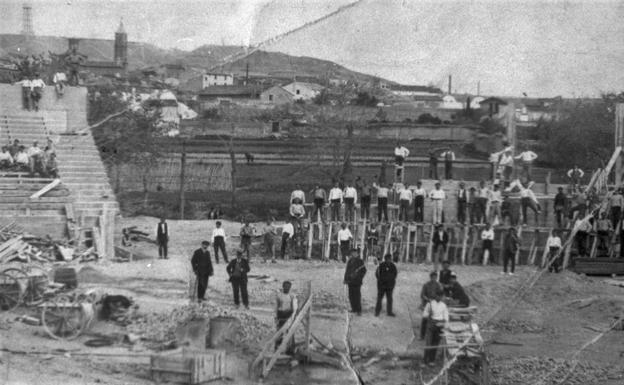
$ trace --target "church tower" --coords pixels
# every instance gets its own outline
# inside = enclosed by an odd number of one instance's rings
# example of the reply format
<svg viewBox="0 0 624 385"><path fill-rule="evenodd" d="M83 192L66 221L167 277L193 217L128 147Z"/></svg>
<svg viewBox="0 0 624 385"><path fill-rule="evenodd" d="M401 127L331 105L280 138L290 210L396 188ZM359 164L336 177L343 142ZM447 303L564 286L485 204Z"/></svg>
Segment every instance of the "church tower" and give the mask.
<svg viewBox="0 0 624 385"><path fill-rule="evenodd" d="M127 34L124 29L123 20L121 20L119 27L115 34L114 51L114 62L119 65L126 67L128 62L127 57L128 48L127 45Z"/></svg>

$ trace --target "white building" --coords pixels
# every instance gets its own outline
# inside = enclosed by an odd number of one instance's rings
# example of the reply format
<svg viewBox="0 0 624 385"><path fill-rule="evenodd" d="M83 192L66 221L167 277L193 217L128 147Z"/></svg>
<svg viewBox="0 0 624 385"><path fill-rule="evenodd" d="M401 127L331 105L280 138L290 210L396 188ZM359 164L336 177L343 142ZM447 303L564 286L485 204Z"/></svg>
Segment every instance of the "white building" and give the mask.
<svg viewBox="0 0 624 385"><path fill-rule="evenodd" d="M294 100L309 100L313 98L319 94L324 88L320 85L314 83L300 82L294 82L282 87L282 88L294 95Z"/></svg>
<svg viewBox="0 0 624 385"><path fill-rule="evenodd" d="M204 89L213 86L232 86L234 83L234 78L233 74L219 73L205 73L202 77L202 89Z"/></svg>
<svg viewBox="0 0 624 385"><path fill-rule="evenodd" d="M440 106L442 108L447 109L451 109L460 110L464 108L464 104L456 100L456 98L452 95L446 94L448 95L443 96L442 98L442 102Z"/></svg>

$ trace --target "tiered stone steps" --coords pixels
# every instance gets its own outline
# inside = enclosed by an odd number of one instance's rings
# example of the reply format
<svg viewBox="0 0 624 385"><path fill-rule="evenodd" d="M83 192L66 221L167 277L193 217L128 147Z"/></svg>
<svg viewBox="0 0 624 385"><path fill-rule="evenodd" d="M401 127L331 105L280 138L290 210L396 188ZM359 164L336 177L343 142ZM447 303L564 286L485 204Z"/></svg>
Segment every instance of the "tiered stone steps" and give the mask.
<svg viewBox="0 0 624 385"><path fill-rule="evenodd" d="M80 135L66 134L66 128L65 111L41 111L39 112L0 112L0 143L8 143L18 138L22 144L29 148L35 140L39 142L40 147L45 147L48 137L54 142L60 178L63 184L70 192L76 218L97 218L105 209L117 213L120 209L109 183L107 174L92 136L89 130Z"/></svg>

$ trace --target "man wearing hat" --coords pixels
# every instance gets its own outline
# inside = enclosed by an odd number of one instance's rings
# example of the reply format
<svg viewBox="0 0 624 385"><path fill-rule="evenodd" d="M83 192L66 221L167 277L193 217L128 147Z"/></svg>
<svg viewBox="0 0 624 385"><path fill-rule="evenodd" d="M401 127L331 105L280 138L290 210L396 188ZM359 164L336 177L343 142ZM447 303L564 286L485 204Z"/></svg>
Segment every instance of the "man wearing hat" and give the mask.
<svg viewBox="0 0 624 385"><path fill-rule="evenodd" d="M420 296L421 298L421 310L433 299L438 291L442 292L443 288L438 281L438 273L434 271L430 273L430 280L423 285ZM425 335L427 328L427 318L423 317L421 320L420 333L420 339L423 340L425 339Z"/></svg>
<svg viewBox="0 0 624 385"><path fill-rule="evenodd" d="M470 300L468 296L463 288L457 280L457 276L455 272L451 272L450 277L450 282L445 288L445 295L451 298L450 305L457 307L466 307L470 306Z"/></svg>
<svg viewBox="0 0 624 385"><path fill-rule="evenodd" d="M197 286L197 297L199 303L205 300L205 293L207 289L209 277L213 275L213 268L210 253L208 249L210 243L207 241L202 241L200 249L195 250L191 260L191 265L196 276Z"/></svg>
<svg viewBox="0 0 624 385"><path fill-rule="evenodd" d="M362 310L361 301L361 288L366 271L367 271L364 262L359 257L358 249L351 249L351 256L347 263L344 276L344 284L346 284L348 288L348 295L351 308L351 312L361 315Z"/></svg>
<svg viewBox="0 0 624 385"><path fill-rule="evenodd" d="M247 274L250 270L247 260L242 258L243 253L242 250L236 250L236 258L228 263L226 270L230 278L229 279L232 285L234 300L234 302L237 308L240 306L239 295L242 297L242 302L246 309L249 309L247 286Z"/></svg>
<svg viewBox="0 0 624 385"><path fill-rule="evenodd" d="M384 261L379 264L375 273L377 280L377 300L375 310L375 316L379 316L382 306L383 297L386 296L386 303L387 315L393 317L396 315L392 312L393 299L392 294L395 286L397 274L398 274L396 266L392 261L392 255L387 253L384 257Z"/></svg>

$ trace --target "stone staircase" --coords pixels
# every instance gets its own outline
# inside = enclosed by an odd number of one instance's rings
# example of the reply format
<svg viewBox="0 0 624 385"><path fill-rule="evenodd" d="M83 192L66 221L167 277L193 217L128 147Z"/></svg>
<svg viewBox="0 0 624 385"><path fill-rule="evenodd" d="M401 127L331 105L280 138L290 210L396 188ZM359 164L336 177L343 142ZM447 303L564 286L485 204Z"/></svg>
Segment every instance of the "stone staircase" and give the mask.
<svg viewBox="0 0 624 385"><path fill-rule="evenodd" d="M83 134L66 134L65 111L17 112L12 111L7 113L0 112L0 143L8 143L18 138L22 144L28 147L36 140L43 149L49 137L55 144L60 179L62 183L70 192L70 200L73 205L73 214L76 219L82 217L85 225L89 225L106 210L113 215L119 213L119 205L111 188L106 171L89 129Z"/></svg>

